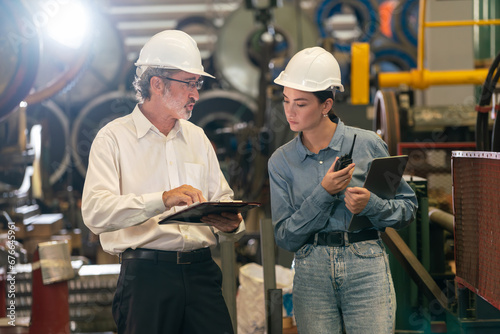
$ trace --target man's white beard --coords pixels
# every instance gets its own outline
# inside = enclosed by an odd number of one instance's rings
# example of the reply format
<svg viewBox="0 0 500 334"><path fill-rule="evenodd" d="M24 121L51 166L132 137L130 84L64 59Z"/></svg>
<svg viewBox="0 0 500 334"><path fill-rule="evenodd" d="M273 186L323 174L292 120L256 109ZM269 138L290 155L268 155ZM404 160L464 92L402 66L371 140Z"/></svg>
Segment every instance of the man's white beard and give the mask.
<svg viewBox="0 0 500 334"><path fill-rule="evenodd" d="M189 102L185 105L180 106L180 103L174 102L173 103L171 99L167 98L168 91L166 88L162 98L164 104L168 109L173 110L177 110L176 113L179 119L189 120L191 118L192 114L192 110L188 110L186 106Z"/></svg>

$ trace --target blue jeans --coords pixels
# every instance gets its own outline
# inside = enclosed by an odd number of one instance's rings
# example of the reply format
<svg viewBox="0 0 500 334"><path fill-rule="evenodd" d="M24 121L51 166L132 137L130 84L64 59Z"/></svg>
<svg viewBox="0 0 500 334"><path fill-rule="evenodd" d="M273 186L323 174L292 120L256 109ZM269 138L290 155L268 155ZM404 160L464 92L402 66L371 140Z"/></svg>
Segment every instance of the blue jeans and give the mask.
<svg viewBox="0 0 500 334"><path fill-rule="evenodd" d="M318 246L310 244L304 246L295 253L295 272L293 288L293 299L294 309L298 330L300 334L342 333L344 325L347 334L384 334L393 333L396 307L395 293L386 253L381 240L370 240L339 247Z"/></svg>

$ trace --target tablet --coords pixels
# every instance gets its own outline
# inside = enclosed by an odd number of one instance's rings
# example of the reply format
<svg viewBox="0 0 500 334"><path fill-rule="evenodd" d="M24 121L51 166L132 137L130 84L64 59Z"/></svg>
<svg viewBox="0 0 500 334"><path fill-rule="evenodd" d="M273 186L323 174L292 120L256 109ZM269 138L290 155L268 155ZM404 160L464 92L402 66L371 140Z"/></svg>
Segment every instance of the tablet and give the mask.
<svg viewBox="0 0 500 334"><path fill-rule="evenodd" d="M239 213L243 213L249 210L260 206L262 204L255 202L234 201L232 202L197 202L187 207L160 220L158 224L181 223L196 223L203 224L201 218L210 214L221 214L222 212Z"/></svg>
<svg viewBox="0 0 500 334"><path fill-rule="evenodd" d="M395 156L376 158L372 161L363 187L383 199L391 199L395 197L397 190L399 186L408 161L408 155L401 155L399 156ZM348 228L348 231L356 231L373 226L368 218L364 216L353 215Z"/></svg>

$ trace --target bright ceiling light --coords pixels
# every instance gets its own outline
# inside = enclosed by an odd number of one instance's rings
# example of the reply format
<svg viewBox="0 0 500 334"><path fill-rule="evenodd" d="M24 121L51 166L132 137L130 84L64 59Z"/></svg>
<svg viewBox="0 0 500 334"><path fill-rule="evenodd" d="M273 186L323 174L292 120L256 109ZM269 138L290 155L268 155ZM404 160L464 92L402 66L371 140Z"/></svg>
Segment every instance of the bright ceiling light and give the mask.
<svg viewBox="0 0 500 334"><path fill-rule="evenodd" d="M78 49L83 43L89 29L89 17L87 8L78 1L69 1L58 6L58 9L50 19L46 27L48 35L55 40L60 43L71 48Z"/></svg>

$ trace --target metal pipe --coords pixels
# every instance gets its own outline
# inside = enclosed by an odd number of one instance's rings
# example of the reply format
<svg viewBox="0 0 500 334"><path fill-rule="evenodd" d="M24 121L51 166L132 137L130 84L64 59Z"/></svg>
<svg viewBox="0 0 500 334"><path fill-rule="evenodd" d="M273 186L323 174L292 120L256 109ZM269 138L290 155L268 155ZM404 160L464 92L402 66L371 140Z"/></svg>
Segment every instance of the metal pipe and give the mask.
<svg viewBox="0 0 500 334"><path fill-rule="evenodd" d="M271 219L267 218L265 219L261 219L260 223L261 245L261 253L263 269L265 305L266 323L267 332L270 334L281 333L279 329L282 324L282 304L277 307L277 300L282 298L282 293L281 289L276 289L275 255L275 244L273 228Z"/></svg>
<svg viewBox="0 0 500 334"><path fill-rule="evenodd" d="M438 224L439 225L444 229L450 232L451 233L453 233L454 227L454 216L444 211L434 207L429 207L429 219L433 222Z"/></svg>
<svg viewBox="0 0 500 334"><path fill-rule="evenodd" d="M263 269L264 281L264 287L266 294L269 289L276 289L275 259L275 250L274 252L275 245L273 228L271 219L265 218L267 219L261 219L260 223L261 245L261 253Z"/></svg>
<svg viewBox="0 0 500 334"><path fill-rule="evenodd" d="M453 21L443 22L438 21L434 22L425 22L425 16L426 0L420 0L419 5L419 20L418 33L417 56L417 68L410 71L402 72L384 72L378 73L378 84L379 88L396 87L403 85L419 89L426 89L431 86L440 85L460 85L465 84L482 85L484 82L488 73L488 69L457 70L439 71L431 71L424 68L425 42L425 27L445 27L452 26L483 25L500 24L500 19L484 20ZM363 69L363 71L355 72L357 80L352 82L366 82L368 77L365 73L370 72L365 70L366 55L369 50L369 44L358 43L352 49L352 69ZM368 95L364 89L353 88L352 86L353 104L365 104L368 99Z"/></svg>
<svg viewBox="0 0 500 334"><path fill-rule="evenodd" d="M398 232L391 228L387 228L385 232L381 233L381 237L385 244L406 271L419 287L429 300L436 301L440 304L442 308L447 309L448 305L446 296L429 273L422 265L415 255L400 236Z"/></svg>
<svg viewBox="0 0 500 334"><path fill-rule="evenodd" d="M439 21L427 22L425 23L425 27L448 27L461 26L482 25L500 25L500 19L493 19L489 20L473 20L451 21Z"/></svg>
<svg viewBox="0 0 500 334"><path fill-rule="evenodd" d="M419 16L418 20L419 22L418 26L417 55L417 70L424 70L424 54L425 48L424 50L425 31L424 26L425 28L425 16L426 0L419 0Z"/></svg>
<svg viewBox="0 0 500 334"><path fill-rule="evenodd" d="M283 312L282 289L268 289L266 296L266 301L268 301L268 310L266 311L268 319L267 320L267 334L281 334L283 330Z"/></svg>
<svg viewBox="0 0 500 334"><path fill-rule="evenodd" d="M221 268L223 276L222 289L223 296L225 300L232 321L233 329L234 333L237 333L237 320L236 297L235 263L236 259L234 247L234 242L230 241L220 242L221 260Z"/></svg>
<svg viewBox="0 0 500 334"><path fill-rule="evenodd" d="M351 48L351 56L352 60L351 65L351 82L356 83L351 86L351 99L353 104L368 104L370 95L370 84L369 80L370 70L370 45L367 43L352 43Z"/></svg>
<svg viewBox="0 0 500 334"><path fill-rule="evenodd" d="M500 19L484 20L447 21L426 22L426 0L419 0L419 18L418 33L417 56L417 69L409 72L379 73L379 87L396 87L404 84L414 88L425 89L431 86L436 85L472 84L479 85L483 84L487 74L487 69L465 70L443 71L430 71L424 68L425 48L425 27L445 27L456 26L500 24Z"/></svg>
<svg viewBox="0 0 500 334"><path fill-rule="evenodd" d="M378 75L380 87L396 87L402 85L407 85L415 88L424 89L434 85L474 84L481 85L486 78L489 69L460 70L440 71L430 71L426 69L420 70L416 69L408 72L385 72Z"/></svg>

